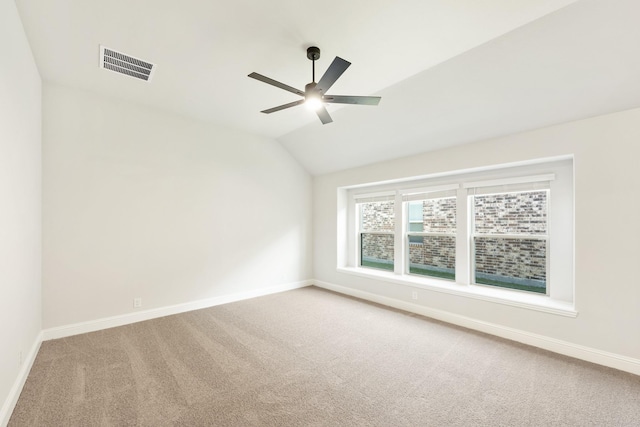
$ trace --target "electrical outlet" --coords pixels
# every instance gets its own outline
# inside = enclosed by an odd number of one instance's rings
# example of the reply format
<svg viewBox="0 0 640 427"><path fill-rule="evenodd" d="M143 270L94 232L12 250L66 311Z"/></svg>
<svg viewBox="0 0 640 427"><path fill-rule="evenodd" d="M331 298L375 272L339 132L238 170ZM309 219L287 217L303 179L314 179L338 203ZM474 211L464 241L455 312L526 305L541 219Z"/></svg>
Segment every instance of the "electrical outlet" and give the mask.
<svg viewBox="0 0 640 427"><path fill-rule="evenodd" d="M142 305L142 299L140 298L134 298L133 303L133 307L136 308L140 308Z"/></svg>
<svg viewBox="0 0 640 427"><path fill-rule="evenodd" d="M418 299L418 295L417 291L412 291L412 298L413 300L417 300Z"/></svg>

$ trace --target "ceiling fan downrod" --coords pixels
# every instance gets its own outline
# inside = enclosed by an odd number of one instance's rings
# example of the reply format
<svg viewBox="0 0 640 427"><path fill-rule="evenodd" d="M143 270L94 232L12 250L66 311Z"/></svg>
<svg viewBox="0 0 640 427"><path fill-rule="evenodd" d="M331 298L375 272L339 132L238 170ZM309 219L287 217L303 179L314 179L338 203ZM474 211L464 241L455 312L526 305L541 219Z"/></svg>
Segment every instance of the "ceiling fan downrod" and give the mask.
<svg viewBox="0 0 640 427"><path fill-rule="evenodd" d="M315 61L320 58L320 50L319 48L315 46L310 46L312 47L307 48L307 58L312 61L312 82L315 83Z"/></svg>

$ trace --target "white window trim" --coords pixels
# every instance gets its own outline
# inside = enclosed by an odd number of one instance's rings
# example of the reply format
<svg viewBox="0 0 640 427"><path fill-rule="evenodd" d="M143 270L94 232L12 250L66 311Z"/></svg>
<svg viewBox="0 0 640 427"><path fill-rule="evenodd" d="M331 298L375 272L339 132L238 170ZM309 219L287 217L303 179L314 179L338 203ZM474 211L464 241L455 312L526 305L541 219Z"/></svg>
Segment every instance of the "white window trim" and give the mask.
<svg viewBox="0 0 640 427"><path fill-rule="evenodd" d="M555 298L553 292L547 295L473 284L471 256L473 234L471 230L471 207L468 201L470 189L478 187L508 186L554 180L557 174L547 172L555 167L568 168L567 164L573 157L566 156L562 158L536 161L526 164L498 166L492 169L483 167L481 171L466 170L459 173L453 172L443 182L442 173L432 179L425 177L388 183L343 187L338 190L339 198L344 196L345 202L338 202L338 206L351 205L341 211L340 219L348 221L345 227L338 227L345 237L337 237L343 246L338 248L338 272L396 284L482 300L570 317L577 317L574 294L573 213L573 163L561 179L568 180L562 193L571 192L571 200L564 203L565 207L570 206L571 212L570 243L564 243L563 251L568 244L571 253L561 261L571 264L564 269L564 298ZM405 214L407 195L457 189L457 232L469 239L456 239L456 282L405 273L405 266L408 262L408 243L403 242L409 233L405 229L408 221ZM358 256L353 245L354 228L354 212L348 212L355 205L355 199L383 195L387 197L395 193L395 210L394 272L360 267ZM547 256L547 267L552 259ZM534 174L522 173L533 170ZM550 229L559 226L550 224ZM541 168L543 173L535 174ZM412 186L408 189L407 183Z"/></svg>
<svg viewBox="0 0 640 427"><path fill-rule="evenodd" d="M555 174L545 174L541 175L537 175L499 179L470 182L463 183L462 187L465 188L490 187L496 186L517 185L531 183L543 182L552 181L555 179Z"/></svg>

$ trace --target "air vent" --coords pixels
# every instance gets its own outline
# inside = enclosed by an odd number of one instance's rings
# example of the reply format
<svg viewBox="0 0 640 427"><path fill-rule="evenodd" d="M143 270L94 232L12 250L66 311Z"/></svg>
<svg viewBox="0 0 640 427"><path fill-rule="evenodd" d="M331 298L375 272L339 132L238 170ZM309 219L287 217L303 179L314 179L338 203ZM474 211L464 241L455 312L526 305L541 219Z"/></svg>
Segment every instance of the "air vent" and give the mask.
<svg viewBox="0 0 640 427"><path fill-rule="evenodd" d="M134 78L146 81L150 81L151 78L155 69L155 65L146 61L141 60L106 47L100 45L100 66L101 68L127 75Z"/></svg>

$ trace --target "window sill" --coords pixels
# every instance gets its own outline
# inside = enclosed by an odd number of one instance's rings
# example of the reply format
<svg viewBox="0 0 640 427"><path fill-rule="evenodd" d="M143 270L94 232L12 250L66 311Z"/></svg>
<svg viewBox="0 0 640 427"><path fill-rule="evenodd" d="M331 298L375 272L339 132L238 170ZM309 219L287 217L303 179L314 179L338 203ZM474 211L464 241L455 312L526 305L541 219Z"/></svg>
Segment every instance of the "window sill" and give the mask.
<svg viewBox="0 0 640 427"><path fill-rule="evenodd" d="M577 317L577 312L573 304L567 302L552 299L548 296L528 294L528 293L488 287L483 286L467 285L437 279L417 277L408 275L400 276L390 272L351 267L337 267L338 272L407 286L487 301L569 317Z"/></svg>

